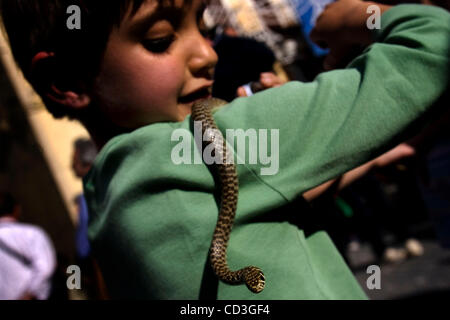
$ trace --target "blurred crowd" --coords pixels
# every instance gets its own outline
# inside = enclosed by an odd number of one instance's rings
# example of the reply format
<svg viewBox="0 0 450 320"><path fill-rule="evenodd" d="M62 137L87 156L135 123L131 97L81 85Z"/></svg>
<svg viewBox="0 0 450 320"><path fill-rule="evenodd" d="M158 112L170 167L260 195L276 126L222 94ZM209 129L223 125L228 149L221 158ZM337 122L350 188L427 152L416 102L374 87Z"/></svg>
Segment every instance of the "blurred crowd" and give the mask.
<svg viewBox="0 0 450 320"><path fill-rule="evenodd" d="M0 192L0 300L56 300L77 299L97 299L102 298L102 286L100 282L101 277L98 269L91 255L87 231L88 227L88 210L83 194L78 195L74 200L77 208L77 223L73 240L76 251L75 259L70 264L66 259L59 257L49 236L43 228L32 224L21 222L21 206L10 192ZM88 138L79 138L74 142L73 147L72 169L75 176L81 179L88 173L95 159L97 152L96 145ZM79 273L72 274L73 279L68 279L71 275L69 266L76 266ZM67 289L75 289L72 293Z"/></svg>
<svg viewBox="0 0 450 320"><path fill-rule="evenodd" d="M362 243L369 243L377 263L395 263L422 255L425 251L421 239L430 237L437 240L443 248L450 248L450 149L449 116L436 120L418 136L405 142L413 151L398 159L371 167L351 183L338 189L339 179L324 192L309 201L314 214L321 217L320 228L327 230L345 260L349 250L357 251ZM219 60L216 70L213 95L228 101L279 85L292 80L307 82L313 80L317 74L324 71L323 62L328 50L315 45L309 38L315 19L330 0L211 0L204 16L206 32L218 54ZM9 192L1 192L0 197L0 299L63 299L72 298L66 287L68 262L58 261L53 245L43 228L21 222L20 215L20 199L15 199ZM83 299L99 299L107 297L102 285L101 274L91 256L87 232L88 212L84 198L81 193L75 200L78 208L78 222L74 242L76 246L76 259L73 263L81 268L81 288L77 297ZM73 171L77 177L82 178L87 174L97 154L95 146L89 139L80 139L74 142ZM436 4L448 8L448 1L427 1L426 4ZM401 1L384 1L392 5Z"/></svg>

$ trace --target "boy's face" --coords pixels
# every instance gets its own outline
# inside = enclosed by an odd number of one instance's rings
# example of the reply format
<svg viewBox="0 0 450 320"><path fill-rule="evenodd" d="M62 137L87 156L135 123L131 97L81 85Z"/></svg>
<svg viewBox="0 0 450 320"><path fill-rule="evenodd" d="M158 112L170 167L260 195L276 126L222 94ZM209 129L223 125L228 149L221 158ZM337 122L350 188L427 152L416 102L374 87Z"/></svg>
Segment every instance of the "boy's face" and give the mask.
<svg viewBox="0 0 450 320"><path fill-rule="evenodd" d="M172 121L181 121L190 113L194 101L210 96L214 68L217 62L217 56L210 44L200 33L199 25L203 12L202 0L187 1L183 0L166 1L146 0L135 15L127 14L121 24L113 29L109 38L99 74L94 85L94 98L98 101L103 113L116 125L127 128L135 128L155 122Z"/></svg>

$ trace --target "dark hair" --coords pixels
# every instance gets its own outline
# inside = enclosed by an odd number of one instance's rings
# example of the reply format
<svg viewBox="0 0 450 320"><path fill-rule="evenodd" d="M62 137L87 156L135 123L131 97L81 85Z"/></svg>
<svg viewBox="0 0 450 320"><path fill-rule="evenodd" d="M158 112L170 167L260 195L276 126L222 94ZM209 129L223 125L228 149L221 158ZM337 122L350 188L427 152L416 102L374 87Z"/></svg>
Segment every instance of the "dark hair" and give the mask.
<svg viewBox="0 0 450 320"><path fill-rule="evenodd" d="M96 157L97 153L97 149L93 141L89 139L83 138L78 138L74 143L74 148L79 151L79 156L82 163L84 166L92 165Z"/></svg>
<svg viewBox="0 0 450 320"><path fill-rule="evenodd" d="M137 12L144 0L0 0L0 11L3 21L15 59L27 79L42 97L49 111L57 118L68 116L72 118L79 118L77 113L68 108L52 102L42 94L49 81L57 81L61 89L72 86L76 83L82 83L89 86L97 73L107 42L110 33L114 25L119 25L132 5L132 14ZM81 20L82 26L80 30L69 30L66 25L68 17L67 8L72 5L78 5L81 10ZM41 66L40 70L31 70L32 58L41 51L54 52L55 56L50 65ZM49 72L50 67L52 71L51 79L45 77Z"/></svg>
<svg viewBox="0 0 450 320"><path fill-rule="evenodd" d="M0 217L12 214L14 210L16 203L14 198L11 194L7 193L0 192Z"/></svg>

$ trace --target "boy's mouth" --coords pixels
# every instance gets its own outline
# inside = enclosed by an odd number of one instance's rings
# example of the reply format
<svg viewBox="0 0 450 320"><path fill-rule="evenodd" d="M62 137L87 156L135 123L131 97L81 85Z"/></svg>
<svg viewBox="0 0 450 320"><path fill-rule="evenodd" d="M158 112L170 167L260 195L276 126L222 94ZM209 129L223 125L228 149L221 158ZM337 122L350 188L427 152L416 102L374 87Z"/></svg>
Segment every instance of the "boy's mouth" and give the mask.
<svg viewBox="0 0 450 320"><path fill-rule="evenodd" d="M212 91L211 87L205 87L200 89L182 97L178 99L181 104L185 104L192 103L196 101L201 99L205 99L211 97L211 93Z"/></svg>

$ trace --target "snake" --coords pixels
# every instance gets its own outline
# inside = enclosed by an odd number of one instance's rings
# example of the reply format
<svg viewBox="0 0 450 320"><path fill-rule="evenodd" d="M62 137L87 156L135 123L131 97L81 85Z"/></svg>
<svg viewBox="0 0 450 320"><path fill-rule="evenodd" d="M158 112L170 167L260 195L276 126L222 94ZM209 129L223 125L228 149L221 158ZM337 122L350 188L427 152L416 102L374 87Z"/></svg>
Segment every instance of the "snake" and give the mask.
<svg viewBox="0 0 450 320"><path fill-rule="evenodd" d="M192 108L191 118L195 122L201 125L203 138L202 141L202 151L211 144L213 144L212 152L215 159L223 159L223 161L214 163L217 170L220 183L220 205L216 227L215 227L209 251L209 262L216 276L222 281L228 284L235 285L245 284L250 291L254 293L259 293L265 288L265 277L263 272L260 268L253 266L248 266L233 272L228 265L227 256L227 248L236 213L239 189L239 182L236 167L233 160L229 161L232 155L227 148L226 142L216 124L212 114L212 110L228 103L226 101L216 98L207 98L195 102Z"/></svg>

